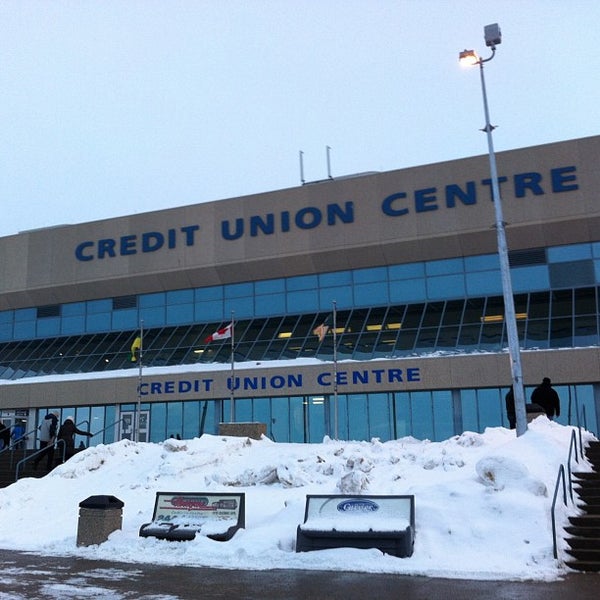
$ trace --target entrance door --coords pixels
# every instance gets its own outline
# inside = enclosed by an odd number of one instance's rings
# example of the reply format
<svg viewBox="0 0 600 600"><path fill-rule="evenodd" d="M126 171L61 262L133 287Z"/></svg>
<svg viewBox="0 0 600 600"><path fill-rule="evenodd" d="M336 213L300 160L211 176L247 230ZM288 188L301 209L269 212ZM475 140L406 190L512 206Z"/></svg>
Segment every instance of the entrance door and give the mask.
<svg viewBox="0 0 600 600"><path fill-rule="evenodd" d="M119 439L123 439L136 440L136 421L137 411L122 411L121 414ZM140 413L139 436L137 441L144 442L148 442L149 426L149 410L142 410Z"/></svg>

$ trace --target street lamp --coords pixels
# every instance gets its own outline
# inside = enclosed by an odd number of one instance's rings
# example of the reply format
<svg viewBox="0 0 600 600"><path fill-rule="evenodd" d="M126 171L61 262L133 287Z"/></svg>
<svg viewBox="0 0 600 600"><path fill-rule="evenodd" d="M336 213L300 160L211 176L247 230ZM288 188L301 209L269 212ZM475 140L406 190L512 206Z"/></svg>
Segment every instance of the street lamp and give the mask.
<svg viewBox="0 0 600 600"><path fill-rule="evenodd" d="M491 179L492 185L492 196L495 212L495 224L497 235L497 245L501 272L506 324L508 340L514 398L515 403L516 431L518 437L527 431L527 425L520 350L509 263L504 221L503 217L496 162L492 136L493 127L490 121L483 65L495 56L496 46L501 43L501 32L498 24L492 24L484 27L484 38L487 46L491 48L492 53L490 57L486 59L481 58L472 50L465 50L459 53L459 60L462 65L470 66L479 65L485 118L485 126L483 130L487 137Z"/></svg>

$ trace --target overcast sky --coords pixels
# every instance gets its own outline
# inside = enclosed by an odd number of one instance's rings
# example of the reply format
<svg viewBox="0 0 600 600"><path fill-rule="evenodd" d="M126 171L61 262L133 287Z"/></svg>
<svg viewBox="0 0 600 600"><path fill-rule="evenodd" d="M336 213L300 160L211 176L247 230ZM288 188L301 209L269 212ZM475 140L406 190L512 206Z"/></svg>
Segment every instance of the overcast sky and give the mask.
<svg viewBox="0 0 600 600"><path fill-rule="evenodd" d="M478 71L459 68L457 57L465 47L488 55L483 38L483 25L498 22L504 37L494 60L485 67L496 151L599 134L600 4L597 0L486 0L465 3L449 0L4 0L0 5L0 237L35 228L96 220L292 187L300 184L299 150L304 152L304 179L311 181L328 176L326 146L330 146L331 173L333 177L373 170L384 171L487 153Z"/></svg>

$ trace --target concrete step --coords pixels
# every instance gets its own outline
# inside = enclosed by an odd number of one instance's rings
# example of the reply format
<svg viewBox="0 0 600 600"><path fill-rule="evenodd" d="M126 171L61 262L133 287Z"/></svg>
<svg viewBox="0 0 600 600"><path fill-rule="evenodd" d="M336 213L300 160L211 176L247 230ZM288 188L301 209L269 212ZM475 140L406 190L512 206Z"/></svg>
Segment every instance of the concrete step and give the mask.
<svg viewBox="0 0 600 600"><path fill-rule="evenodd" d="M596 563L600 568L600 549L572 548L570 549L566 549L567 553L579 561L581 561L592 564Z"/></svg>
<svg viewBox="0 0 600 600"><path fill-rule="evenodd" d="M565 564L572 569L582 572L600 572L600 561L597 562L595 561L569 560L570 561L565 561Z"/></svg>
<svg viewBox="0 0 600 600"><path fill-rule="evenodd" d="M567 542L572 549L600 550L600 537L582 537L579 536L575 537L570 537L566 538Z"/></svg>

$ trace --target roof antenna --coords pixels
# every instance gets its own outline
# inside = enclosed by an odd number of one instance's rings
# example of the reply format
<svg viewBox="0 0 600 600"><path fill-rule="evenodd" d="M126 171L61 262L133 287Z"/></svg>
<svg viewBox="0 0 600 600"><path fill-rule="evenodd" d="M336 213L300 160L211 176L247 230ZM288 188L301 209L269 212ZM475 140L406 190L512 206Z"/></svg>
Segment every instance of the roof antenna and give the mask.
<svg viewBox="0 0 600 600"><path fill-rule="evenodd" d="M301 184L303 185L306 183L304 177L303 158L303 151L300 150L299 153L300 174Z"/></svg>
<svg viewBox="0 0 600 600"><path fill-rule="evenodd" d="M333 178L331 174L331 170L330 155L331 148L330 146L326 146L327 163L327 167L328 177L331 181Z"/></svg>

